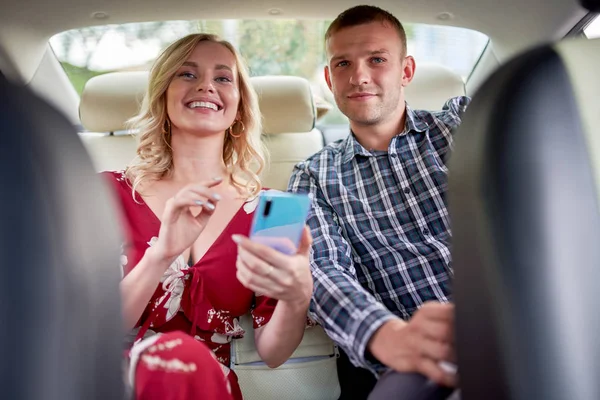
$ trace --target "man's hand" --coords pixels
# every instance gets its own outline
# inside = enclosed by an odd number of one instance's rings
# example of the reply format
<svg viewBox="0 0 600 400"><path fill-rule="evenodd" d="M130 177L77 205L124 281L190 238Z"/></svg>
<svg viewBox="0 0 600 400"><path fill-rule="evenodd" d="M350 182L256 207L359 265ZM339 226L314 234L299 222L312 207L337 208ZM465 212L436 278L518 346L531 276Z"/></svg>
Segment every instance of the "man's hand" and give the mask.
<svg viewBox="0 0 600 400"><path fill-rule="evenodd" d="M450 304L444 304L436 302L427 302L417 311L409 322L396 319L384 323L373 335L368 345L368 349L380 362L393 369L400 372L419 372L438 384L452 387L456 386L456 376L445 371L438 364L442 361L455 363L454 344L454 306Z"/></svg>

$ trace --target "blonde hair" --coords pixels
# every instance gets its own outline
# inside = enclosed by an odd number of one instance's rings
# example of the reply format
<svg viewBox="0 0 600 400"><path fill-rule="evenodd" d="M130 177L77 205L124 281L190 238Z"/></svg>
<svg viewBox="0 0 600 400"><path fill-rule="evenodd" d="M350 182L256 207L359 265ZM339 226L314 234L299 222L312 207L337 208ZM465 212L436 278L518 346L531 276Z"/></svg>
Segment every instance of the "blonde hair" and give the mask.
<svg viewBox="0 0 600 400"><path fill-rule="evenodd" d="M250 83L248 70L242 58L231 44L215 35L199 33L187 35L168 46L156 60L150 71L148 86L138 115L128 121L129 129L136 130L139 140L136 159L125 169L126 178L132 183L132 192L135 200L135 193L140 184L148 180L157 180L171 175L173 168L170 128L166 104L166 91L172 79L200 42L207 41L218 43L229 49L235 58L238 74L240 97L239 110L240 120L232 125L226 132L223 150L223 159L228 170L232 184L245 192L248 197L254 197L262 188L259 175L265 165L265 150L260 139L262 129L261 118L257 96Z"/></svg>

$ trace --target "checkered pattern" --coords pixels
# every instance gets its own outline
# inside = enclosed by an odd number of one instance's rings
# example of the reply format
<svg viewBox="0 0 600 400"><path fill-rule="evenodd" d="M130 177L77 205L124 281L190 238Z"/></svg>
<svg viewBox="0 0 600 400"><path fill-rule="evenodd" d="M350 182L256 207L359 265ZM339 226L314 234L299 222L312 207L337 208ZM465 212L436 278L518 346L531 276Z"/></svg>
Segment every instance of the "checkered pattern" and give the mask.
<svg viewBox="0 0 600 400"><path fill-rule="evenodd" d="M354 364L379 372L384 368L365 353L366 346L373 333L386 321L397 316L406 320L427 300L449 301L452 271L449 245L451 237L448 211L446 206L447 172L446 162L452 145L454 128L460 124L460 113L470 101L465 96L449 99L439 113L408 109L405 130L392 139L388 151L370 151L361 146L351 133L347 138L329 145L321 151L295 167L289 186L291 192L312 193L314 201L308 221L314 239L311 262L316 287L310 313L326 330L330 337L346 351Z"/></svg>

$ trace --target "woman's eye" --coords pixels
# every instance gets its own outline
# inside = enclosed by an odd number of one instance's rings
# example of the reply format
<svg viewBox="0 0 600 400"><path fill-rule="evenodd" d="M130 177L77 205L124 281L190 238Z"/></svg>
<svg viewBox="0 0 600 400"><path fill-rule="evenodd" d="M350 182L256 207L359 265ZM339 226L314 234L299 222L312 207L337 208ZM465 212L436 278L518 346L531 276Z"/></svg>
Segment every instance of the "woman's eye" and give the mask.
<svg viewBox="0 0 600 400"><path fill-rule="evenodd" d="M179 74L179 76L184 78L191 79L195 78L195 75L189 72L183 72Z"/></svg>
<svg viewBox="0 0 600 400"><path fill-rule="evenodd" d="M215 79L219 82L232 82L232 79L228 77L219 77Z"/></svg>

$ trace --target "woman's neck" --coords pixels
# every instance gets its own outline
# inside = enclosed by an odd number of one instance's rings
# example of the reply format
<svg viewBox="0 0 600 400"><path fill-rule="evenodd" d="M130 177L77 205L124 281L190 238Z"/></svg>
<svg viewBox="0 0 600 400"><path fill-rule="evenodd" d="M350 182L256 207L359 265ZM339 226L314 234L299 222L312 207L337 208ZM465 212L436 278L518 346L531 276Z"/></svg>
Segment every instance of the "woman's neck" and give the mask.
<svg viewBox="0 0 600 400"><path fill-rule="evenodd" d="M182 184L196 183L211 180L215 178L220 178L224 180L228 180L228 171L223 159L223 155L224 135L213 135L205 137L201 137L178 134L173 136L171 143L173 158L173 173L170 178L173 183Z"/></svg>

